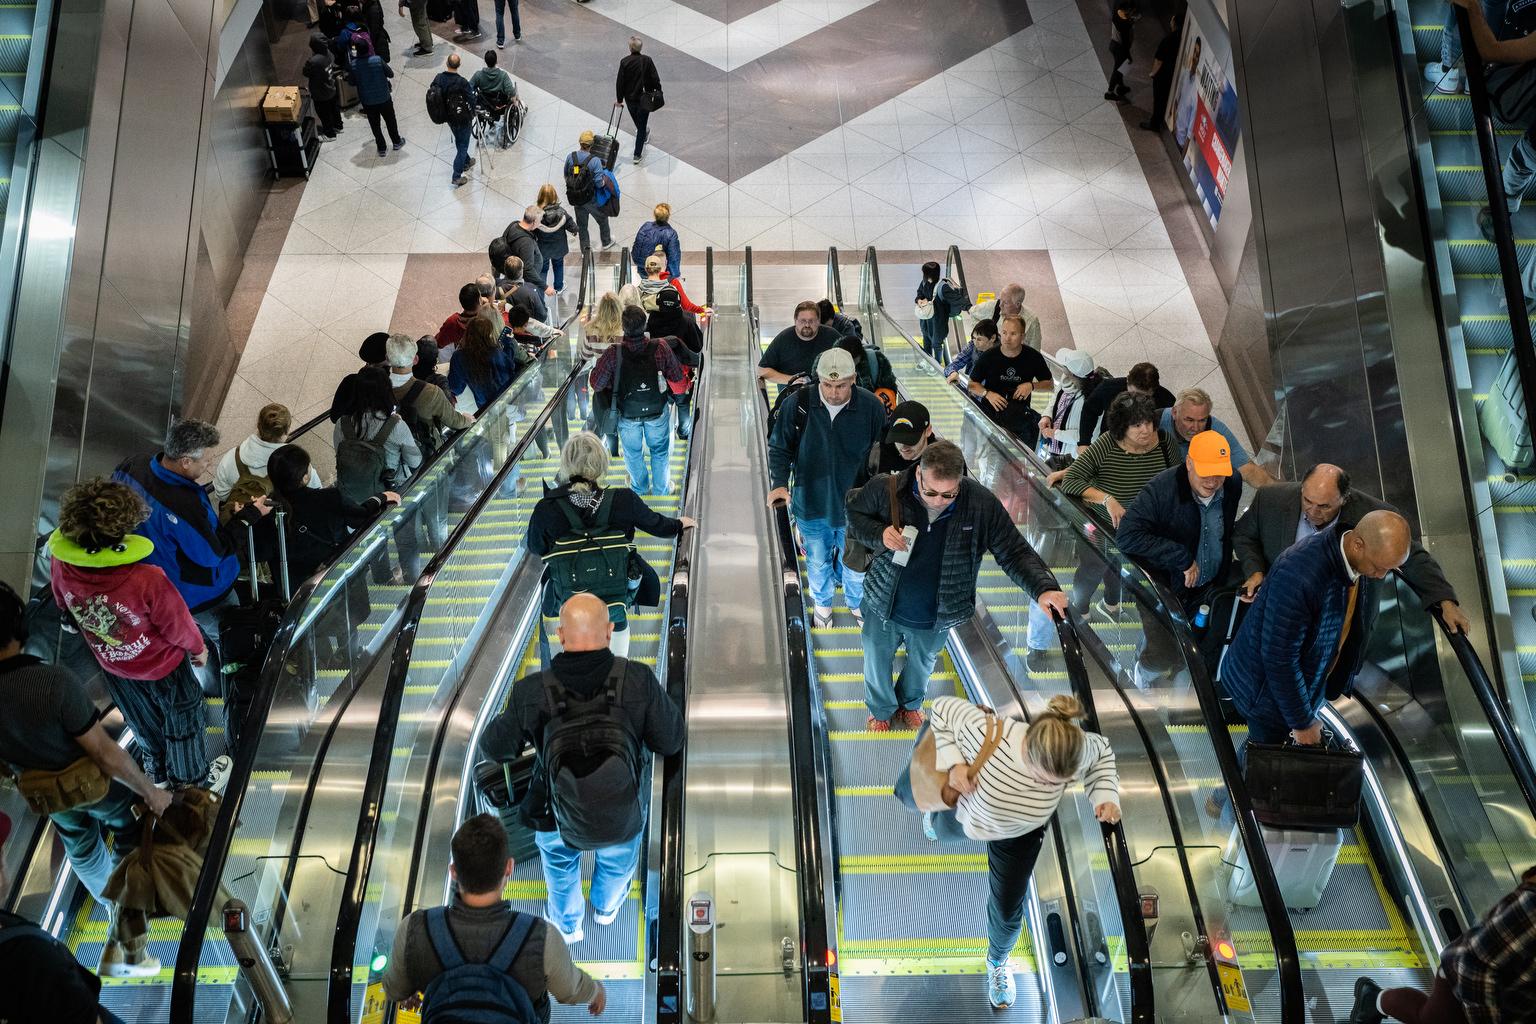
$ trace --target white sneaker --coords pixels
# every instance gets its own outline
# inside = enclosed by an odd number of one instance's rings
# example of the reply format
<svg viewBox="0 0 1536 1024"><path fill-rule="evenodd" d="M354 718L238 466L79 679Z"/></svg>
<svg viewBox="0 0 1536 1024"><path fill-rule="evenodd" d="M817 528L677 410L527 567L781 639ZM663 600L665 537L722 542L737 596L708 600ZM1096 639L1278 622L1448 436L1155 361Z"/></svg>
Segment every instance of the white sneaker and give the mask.
<svg viewBox="0 0 1536 1024"><path fill-rule="evenodd" d="M597 912L594 907L594 919L595 923L601 926L607 926L612 924L619 916L620 910L616 909L610 913Z"/></svg>
<svg viewBox="0 0 1536 1024"><path fill-rule="evenodd" d="M999 1010L1012 1006L1016 1000L1016 989L1014 977L1006 961L1001 964L993 964L989 961L987 965L987 983L989 1005Z"/></svg>
<svg viewBox="0 0 1536 1024"><path fill-rule="evenodd" d="M208 773L201 786L217 795L222 795L227 787L233 764L232 758L228 755L221 755L213 760L208 767Z"/></svg>
<svg viewBox="0 0 1536 1024"><path fill-rule="evenodd" d="M1463 74L1460 68L1445 69L1440 65L1432 63L1431 68L1435 73L1431 76L1430 69L1426 69L1426 79L1434 83L1436 93L1443 94L1456 94L1462 92Z"/></svg>
<svg viewBox="0 0 1536 1024"><path fill-rule="evenodd" d="M583 929L579 924L575 932L571 933L567 933L559 929L558 925L546 918L547 923L561 935L567 946L574 945L583 941L585 936Z"/></svg>
<svg viewBox="0 0 1536 1024"><path fill-rule="evenodd" d="M146 955L136 962L130 964L124 960L120 943L108 941L104 946L97 968L97 973L100 977L111 978L144 978L157 976L161 970L161 961L157 957Z"/></svg>

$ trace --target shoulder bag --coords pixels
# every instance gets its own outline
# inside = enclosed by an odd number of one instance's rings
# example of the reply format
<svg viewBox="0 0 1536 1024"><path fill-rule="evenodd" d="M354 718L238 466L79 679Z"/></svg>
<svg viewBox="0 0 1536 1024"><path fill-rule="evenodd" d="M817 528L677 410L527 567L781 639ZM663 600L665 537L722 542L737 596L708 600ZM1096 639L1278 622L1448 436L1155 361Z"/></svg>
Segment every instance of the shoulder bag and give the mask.
<svg viewBox="0 0 1536 1024"><path fill-rule="evenodd" d="M925 722L918 734L908 763L897 779L893 792L904 805L917 812L941 812L955 808L961 794L948 783L948 771L936 768L936 742L929 724ZM984 741L976 757L968 766L967 776L973 783L1003 740L1004 727L1002 720L989 710L987 716Z"/></svg>

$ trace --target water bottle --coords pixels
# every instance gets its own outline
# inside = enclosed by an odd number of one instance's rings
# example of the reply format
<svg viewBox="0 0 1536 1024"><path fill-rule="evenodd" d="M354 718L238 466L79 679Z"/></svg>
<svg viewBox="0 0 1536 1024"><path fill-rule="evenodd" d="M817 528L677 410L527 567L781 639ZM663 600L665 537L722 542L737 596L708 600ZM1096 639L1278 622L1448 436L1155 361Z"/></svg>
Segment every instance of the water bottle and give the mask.
<svg viewBox="0 0 1536 1024"><path fill-rule="evenodd" d="M1197 628L1205 628L1208 622L1211 609L1209 604L1202 604L1198 609L1194 619L1193 625Z"/></svg>

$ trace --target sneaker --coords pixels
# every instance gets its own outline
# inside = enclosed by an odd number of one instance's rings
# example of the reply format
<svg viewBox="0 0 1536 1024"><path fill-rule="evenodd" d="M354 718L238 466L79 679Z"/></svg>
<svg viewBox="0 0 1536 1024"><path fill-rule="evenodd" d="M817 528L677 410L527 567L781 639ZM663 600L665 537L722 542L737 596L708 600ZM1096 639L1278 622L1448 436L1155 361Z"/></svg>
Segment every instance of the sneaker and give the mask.
<svg viewBox="0 0 1536 1024"><path fill-rule="evenodd" d="M433 52L432 48L423 47L418 44L411 52L411 56L424 56L429 55Z"/></svg>
<svg viewBox="0 0 1536 1024"><path fill-rule="evenodd" d="M1480 209L1477 216L1477 223L1482 237L1489 243L1494 243L1494 226L1490 208L1485 206Z"/></svg>
<svg viewBox="0 0 1536 1024"><path fill-rule="evenodd" d="M1378 998L1382 990L1370 977L1359 977L1354 985L1354 1003L1347 1024L1382 1024L1385 1018L1378 1008Z"/></svg>
<svg viewBox="0 0 1536 1024"><path fill-rule="evenodd" d="M1112 605L1101 599L1093 604L1093 611L1107 620L1114 621L1118 619L1120 608L1118 604Z"/></svg>
<svg viewBox="0 0 1536 1024"><path fill-rule="evenodd" d="M469 180L467 176L461 175L451 180L454 187L459 187L467 184Z"/></svg>
<svg viewBox="0 0 1536 1024"><path fill-rule="evenodd" d="M1049 671L1050 661L1050 650L1029 648L1025 657L1025 665L1028 672L1033 675Z"/></svg>
<svg viewBox="0 0 1536 1024"><path fill-rule="evenodd" d="M1451 68L1443 71L1435 83L1435 92L1440 94L1453 95L1462 92L1463 78L1462 71L1458 68Z"/></svg>
<svg viewBox="0 0 1536 1024"><path fill-rule="evenodd" d="M503 39L498 39L495 44L496 49L501 50L505 49L505 43Z"/></svg>
<svg viewBox="0 0 1536 1024"><path fill-rule="evenodd" d="M1016 990L1015 981L1007 962L997 964L987 961L987 994L990 1005L996 1009L1004 1009L1012 1006L1016 999Z"/></svg>
<svg viewBox="0 0 1536 1024"><path fill-rule="evenodd" d="M157 976L161 969L161 962L158 957L147 955L142 956L135 962L127 962L120 944L116 942L107 942L104 946L97 967L97 975L106 978L147 978Z"/></svg>
<svg viewBox="0 0 1536 1024"><path fill-rule="evenodd" d="M601 248L605 250L613 248L616 244L614 240L610 239L601 243Z"/></svg>
<svg viewBox="0 0 1536 1024"><path fill-rule="evenodd" d="M407 140L403 137L394 143L392 148L396 151L402 150L406 144Z"/></svg>
<svg viewBox="0 0 1536 1024"><path fill-rule="evenodd" d="M476 162L475 158L471 157L466 159L465 168L466 170L475 166Z"/></svg>
<svg viewBox="0 0 1536 1024"><path fill-rule="evenodd" d="M893 718L891 723L894 727L899 724L903 728L913 730L920 729L926 720L926 716L921 710L911 709L900 709Z"/></svg>
<svg viewBox="0 0 1536 1024"><path fill-rule="evenodd" d="M849 610L852 617L861 628L864 624L864 619L861 608L853 608Z"/></svg>
<svg viewBox="0 0 1536 1024"><path fill-rule="evenodd" d="M560 929L558 925L546 918L546 921L550 927L558 931L567 946L570 946L584 941L584 932L580 924L574 932L568 933Z"/></svg>
<svg viewBox="0 0 1536 1024"><path fill-rule="evenodd" d="M382 158L387 156L388 149L384 147L377 148L377 153L378 157Z"/></svg>
<svg viewBox="0 0 1536 1024"><path fill-rule="evenodd" d="M938 843L938 838L936 830L934 826L934 816L932 812L925 812L922 817L922 830L925 837L930 843Z"/></svg>
<svg viewBox="0 0 1536 1024"><path fill-rule="evenodd" d="M228 784L233 765L232 758L228 755L221 755L213 760L208 767L208 773L203 782L201 787L221 796Z"/></svg>
<svg viewBox="0 0 1536 1024"><path fill-rule="evenodd" d="M879 719L872 715L867 717L866 726L867 731L874 732L887 732L891 730L891 721Z"/></svg>
<svg viewBox="0 0 1536 1024"><path fill-rule="evenodd" d="M639 165L642 161L642 154L636 154L633 158L633 163Z"/></svg>
<svg viewBox="0 0 1536 1024"><path fill-rule="evenodd" d="M594 919L595 923L601 926L607 926L612 924L617 918L621 909L616 909L609 913L597 912L594 907Z"/></svg>
<svg viewBox="0 0 1536 1024"><path fill-rule="evenodd" d="M820 606L813 607L813 623L815 628L830 628L833 624L833 611L830 607Z"/></svg>
<svg viewBox="0 0 1536 1024"><path fill-rule="evenodd" d="M1436 84L1449 69L1438 61L1432 61L1424 66L1423 71L1423 77L1425 81L1431 84Z"/></svg>

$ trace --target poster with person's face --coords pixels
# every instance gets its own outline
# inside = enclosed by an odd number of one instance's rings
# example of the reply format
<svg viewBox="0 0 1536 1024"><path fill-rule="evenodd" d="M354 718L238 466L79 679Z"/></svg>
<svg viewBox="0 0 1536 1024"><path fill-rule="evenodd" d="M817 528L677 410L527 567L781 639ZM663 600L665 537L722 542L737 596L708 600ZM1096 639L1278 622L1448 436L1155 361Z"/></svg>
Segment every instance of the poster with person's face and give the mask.
<svg viewBox="0 0 1536 1024"><path fill-rule="evenodd" d="M1206 32L1192 7L1186 13L1172 95L1173 100L1165 114L1165 121L1183 158L1183 163L1213 229L1218 223L1239 139L1237 96L1231 74L1232 64L1226 26L1216 25L1214 33Z"/></svg>

